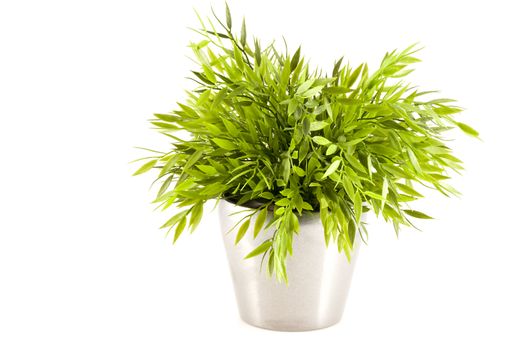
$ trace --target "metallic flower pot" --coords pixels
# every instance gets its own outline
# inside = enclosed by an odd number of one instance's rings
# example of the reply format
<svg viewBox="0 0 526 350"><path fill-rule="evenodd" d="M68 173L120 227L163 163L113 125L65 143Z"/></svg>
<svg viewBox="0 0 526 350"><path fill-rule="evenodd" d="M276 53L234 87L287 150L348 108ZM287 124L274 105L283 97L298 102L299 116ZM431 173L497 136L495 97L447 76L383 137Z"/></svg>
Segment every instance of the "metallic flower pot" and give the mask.
<svg viewBox="0 0 526 350"><path fill-rule="evenodd" d="M306 331L328 327L339 322L343 313L360 242L359 236L355 240L355 245L350 264L343 253L339 253L336 244L331 243L327 249L325 243L323 229L318 213L303 215L300 219L300 233L294 237L293 254L287 259L288 286L276 281L275 277L268 277L266 260L261 264L261 256L245 260L245 256L273 234L270 230L260 233L256 239L252 239L253 221L246 235L239 243L235 245L236 230L228 231L245 215L238 212L246 208L221 200L219 206L221 226L241 318L247 323L254 326L279 331Z"/></svg>

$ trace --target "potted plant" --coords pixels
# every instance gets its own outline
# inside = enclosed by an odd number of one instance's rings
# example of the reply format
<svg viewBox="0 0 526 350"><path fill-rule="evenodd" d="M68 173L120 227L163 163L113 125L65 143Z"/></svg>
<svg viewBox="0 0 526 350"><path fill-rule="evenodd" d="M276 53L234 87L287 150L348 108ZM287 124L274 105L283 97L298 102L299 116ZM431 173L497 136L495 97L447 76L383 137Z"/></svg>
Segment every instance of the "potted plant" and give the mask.
<svg viewBox="0 0 526 350"><path fill-rule="evenodd" d="M134 174L140 174L155 168L161 185L155 200L163 209L177 207L178 211L162 227L172 232L174 244L185 229L194 230L202 218L204 202L212 199L218 201L222 229L241 315L246 322L259 327L281 330L304 330L322 328L338 322L343 311L359 241L366 239L365 213L369 211L391 222L397 235L401 226L412 225L413 218L430 219L428 215L413 209L413 202L421 197L418 186L428 186L446 195L458 193L445 182L448 172L462 170L461 161L453 155L443 138L445 132L456 126L471 136L477 136L477 131L452 117L462 109L452 105L454 100L428 97L431 92L418 90L400 79L412 72L410 65L419 61L414 55L418 50L414 45L404 50L387 52L377 70L370 70L366 63L352 67L339 58L329 74L309 67L299 48L292 53L279 51L274 43L263 45L258 39L248 40L244 19L239 34L234 33L230 11L226 6L226 20L204 21L198 16L202 27L196 30L202 40L190 44L198 66L191 78L197 86L188 93L188 99L169 114L155 114L152 124L172 142L169 151L152 155Z"/></svg>

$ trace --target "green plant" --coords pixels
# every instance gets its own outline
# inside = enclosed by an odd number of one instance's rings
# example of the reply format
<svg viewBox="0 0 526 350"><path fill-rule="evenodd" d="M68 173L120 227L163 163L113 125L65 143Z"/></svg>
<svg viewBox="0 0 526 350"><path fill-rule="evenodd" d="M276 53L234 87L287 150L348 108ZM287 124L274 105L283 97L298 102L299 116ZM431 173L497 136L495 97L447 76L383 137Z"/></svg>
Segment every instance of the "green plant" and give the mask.
<svg viewBox="0 0 526 350"><path fill-rule="evenodd" d="M268 254L268 270L280 280L287 280L286 259L292 252L293 235L300 230L298 217L306 212L319 211L327 243L333 240L349 258L355 235L366 237L367 231L361 219L363 211L371 209L392 223L397 234L401 225L411 225L410 217L428 219L428 215L409 208L408 203L423 196L412 185L421 184L435 189L446 195L458 193L445 182L448 170L458 171L462 169L460 160L452 155L443 138L444 133L453 127L458 127L469 135L477 136L477 132L467 125L457 121L451 116L461 111L450 99L424 99L430 92L421 92L400 80L413 70L408 67L419 60L412 55L419 50L413 45L404 50L386 53L377 71L370 71L366 63L353 68L340 58L329 75L310 69L299 48L292 54L278 52L274 43L264 47L256 38L249 44L244 19L239 36L233 32L230 12L227 4L225 21L205 22L198 16L202 28L196 30L204 40L190 44L199 67L192 75L197 87L188 93L188 100L170 114L155 114L152 124L173 141L169 152L153 155L135 174L143 173L153 168L159 171L158 180L162 181L156 200L163 209L176 205L181 210L162 226L174 233L174 243L186 228L194 230L201 220L204 202L211 199L228 199L242 205L253 199L261 203L238 224L236 242L243 238L247 231L251 217L256 215L254 237L263 229L273 229L273 236L246 257ZM270 225L263 227L267 216L271 217ZM190 135L186 137L179 130L186 130Z"/></svg>

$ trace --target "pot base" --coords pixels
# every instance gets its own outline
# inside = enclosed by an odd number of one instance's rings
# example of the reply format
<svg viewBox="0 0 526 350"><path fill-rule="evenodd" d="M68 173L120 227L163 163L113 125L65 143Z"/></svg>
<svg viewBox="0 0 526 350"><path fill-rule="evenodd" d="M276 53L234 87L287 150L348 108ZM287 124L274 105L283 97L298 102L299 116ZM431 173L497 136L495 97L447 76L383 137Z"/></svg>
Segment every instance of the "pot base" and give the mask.
<svg viewBox="0 0 526 350"><path fill-rule="evenodd" d="M320 324L318 325L306 324L302 324L302 320L290 323L288 322L285 323L281 321L277 320L266 320L263 322L253 322L248 320L241 317L241 320L250 326L266 330L282 332L303 332L320 330L328 328L333 326L339 323L340 319L337 320L331 323Z"/></svg>
<svg viewBox="0 0 526 350"><path fill-rule="evenodd" d="M243 321L255 327L277 331L307 331L326 328L338 323L342 316L346 301L359 246L360 238L356 240L350 263L344 254L339 252L336 245L332 243L326 247L323 228L318 214L303 215L300 219L300 233L294 236L293 253L287 260L288 284L280 283L273 277L268 276L266 266L267 261L261 261L261 257L247 259L243 258L264 241L272 237L272 231L262 232L254 240L248 235L235 245L235 233L226 234L247 213L238 214L243 208L222 200L219 205L222 230L240 315ZM253 221L248 231L253 230Z"/></svg>

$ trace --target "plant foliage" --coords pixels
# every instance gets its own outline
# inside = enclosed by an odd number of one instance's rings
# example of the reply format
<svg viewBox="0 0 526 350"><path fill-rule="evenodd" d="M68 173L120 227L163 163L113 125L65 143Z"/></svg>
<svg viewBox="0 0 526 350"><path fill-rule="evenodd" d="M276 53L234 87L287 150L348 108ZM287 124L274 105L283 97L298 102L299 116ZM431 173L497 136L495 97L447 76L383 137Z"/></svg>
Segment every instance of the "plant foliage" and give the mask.
<svg viewBox="0 0 526 350"><path fill-rule="evenodd" d="M462 169L460 160L451 154L451 149L445 144L444 133L455 126L468 134L478 136L474 129L454 119L453 115L462 111L449 99L428 97L431 91L420 91L401 80L413 70L410 66L419 61L414 55L419 49L414 46L385 54L378 70L370 70L366 63L353 67L337 59L330 75L309 67L299 48L293 52L279 52L274 44L264 45L257 39L249 40L244 19L239 33L234 32L230 11L226 8L226 21L221 21L214 13L215 21L199 19L201 26L197 31L203 40L189 44L199 67L191 73L197 87L169 114L155 114L152 124L171 140L171 150L148 158L136 175L155 168L161 185L155 201L164 209L175 206L181 209L162 226L173 233L174 243L186 228L194 230L201 220L204 202L211 199L228 199L240 205L256 199L260 206L250 212L237 226L236 242L246 238L250 219L255 219L254 237L263 229L273 229L273 236L246 257L268 254L268 269L280 280L287 280L286 259L292 252L293 235L300 232L299 218L306 212L319 211L327 244L333 240L349 258L355 236L365 237L367 233L361 214L370 209L392 223L397 234L401 225L411 225L410 218L429 219L428 215L412 209L407 204L423 196L413 186L417 184L433 188L446 195L458 193L446 183L448 170L458 171ZM179 130L185 130L191 136L184 138ZM263 227L268 215L271 224Z"/></svg>

